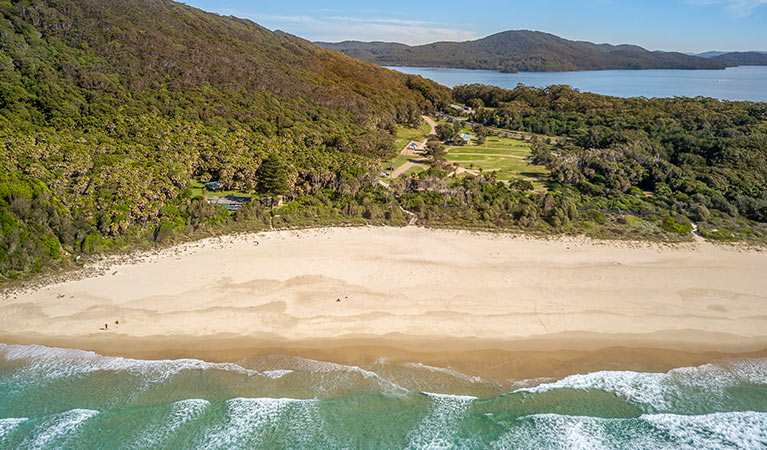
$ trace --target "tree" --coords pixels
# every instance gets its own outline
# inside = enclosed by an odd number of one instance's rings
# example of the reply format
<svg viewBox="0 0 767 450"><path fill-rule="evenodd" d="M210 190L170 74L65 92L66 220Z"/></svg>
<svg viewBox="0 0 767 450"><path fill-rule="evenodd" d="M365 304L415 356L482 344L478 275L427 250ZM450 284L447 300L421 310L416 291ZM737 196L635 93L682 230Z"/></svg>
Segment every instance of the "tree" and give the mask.
<svg viewBox="0 0 767 450"><path fill-rule="evenodd" d="M477 110L483 107L484 107L484 103L481 99L475 98L473 98L466 101L466 105L471 108L475 110Z"/></svg>
<svg viewBox="0 0 767 450"><path fill-rule="evenodd" d="M442 141L445 142L452 140L456 133L454 129L451 125L447 124L440 124L435 129L437 137Z"/></svg>
<svg viewBox="0 0 767 450"><path fill-rule="evenodd" d="M426 145L426 154L435 162L444 160L446 152L444 147L440 141L436 139L430 139Z"/></svg>
<svg viewBox="0 0 767 450"><path fill-rule="evenodd" d="M276 153L271 153L261 164L256 172L257 181L256 186L256 192L261 195L265 195L270 197L287 194L289 191L286 168L284 164Z"/></svg>
<svg viewBox="0 0 767 450"><path fill-rule="evenodd" d="M485 143L487 132L486 128L481 124L479 123L475 123L472 128L476 138L478 144L481 145Z"/></svg>

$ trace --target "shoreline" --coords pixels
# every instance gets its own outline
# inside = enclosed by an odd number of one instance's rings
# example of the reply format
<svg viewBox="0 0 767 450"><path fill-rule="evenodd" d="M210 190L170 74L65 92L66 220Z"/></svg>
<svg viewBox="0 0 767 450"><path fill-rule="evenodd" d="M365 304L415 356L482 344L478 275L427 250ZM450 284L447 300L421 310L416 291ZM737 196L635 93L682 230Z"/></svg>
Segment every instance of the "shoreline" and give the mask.
<svg viewBox="0 0 767 450"><path fill-rule="evenodd" d="M625 371L663 373L676 368L701 366L716 361L761 358L767 358L767 347L740 350L720 348L715 350L690 343L685 346L668 345L653 347L625 340L605 339L580 340L575 336L499 342L489 342L469 339L417 338L402 336L398 338L339 338L304 341L271 340L247 336L192 337L188 336L154 336L138 338L115 335L93 339L78 337L56 337L36 335L18 336L0 336L0 344L25 346L34 345L92 352L100 356L117 357L139 360L176 360L189 359L215 363L242 363L252 359L269 356L292 356L318 361L361 367L382 359L394 363L414 363L453 370L469 376L479 376L486 380L522 381L549 378L563 378L570 375L607 371Z"/></svg>
<svg viewBox="0 0 767 450"><path fill-rule="evenodd" d="M409 227L346 227L242 234L210 238L128 258L96 271L92 267L65 281L12 292L0 305L0 343L86 349L103 355L150 359L194 358L214 362L231 362L275 352L350 364L382 357L487 371L517 378L531 378L621 367L665 371L677 366L698 365L722 358L767 356L767 285L767 254L758 250L719 246L705 242L668 245L648 242L600 241L575 237L544 239L529 236Z"/></svg>
<svg viewBox="0 0 767 450"><path fill-rule="evenodd" d="M86 260L78 266L74 263L63 265L49 272L40 272L29 277L16 280L6 280L0 287L0 302L18 295L36 291L53 285L97 277L104 274L113 267L139 264L151 258L170 258L209 245L229 245L233 240L257 237L277 233L302 233L323 232L340 229L394 229L415 228L419 230L452 233L464 233L469 235L516 240L547 242L558 242L566 244L601 246L612 246L618 248L652 249L659 250L687 250L694 249L700 244L738 252L767 253L767 243L747 241L722 241L708 240L694 234L676 241L643 239L635 239L630 236L594 237L583 234L559 233L547 233L528 230L464 227L456 225L412 225L400 226L369 224L340 224L292 227L253 231L235 230L221 234L206 234L190 239L158 247L133 247L87 256Z"/></svg>

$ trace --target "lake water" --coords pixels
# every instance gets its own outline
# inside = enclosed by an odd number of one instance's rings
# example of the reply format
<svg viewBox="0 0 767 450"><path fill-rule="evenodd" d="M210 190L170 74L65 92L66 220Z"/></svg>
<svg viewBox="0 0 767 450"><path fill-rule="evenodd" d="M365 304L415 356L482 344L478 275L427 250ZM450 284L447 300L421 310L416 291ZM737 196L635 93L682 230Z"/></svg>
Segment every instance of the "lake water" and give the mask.
<svg viewBox="0 0 767 450"><path fill-rule="evenodd" d="M486 70L454 69L419 67L388 67L409 74L416 74L450 87L461 84L478 83L512 89L519 83L531 86L542 87L565 84L572 86L582 91L620 97L670 97L679 96L692 97L701 96L729 100L767 101L767 66L741 66L720 70L624 70L561 72L532 72L508 73Z"/></svg>

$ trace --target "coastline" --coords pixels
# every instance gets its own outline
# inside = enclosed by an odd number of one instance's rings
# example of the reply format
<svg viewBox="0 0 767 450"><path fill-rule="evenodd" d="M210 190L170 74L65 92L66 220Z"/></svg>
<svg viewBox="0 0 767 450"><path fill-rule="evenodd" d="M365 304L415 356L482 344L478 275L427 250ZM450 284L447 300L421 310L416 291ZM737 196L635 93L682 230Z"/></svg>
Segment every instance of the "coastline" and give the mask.
<svg viewBox="0 0 767 450"><path fill-rule="evenodd" d="M476 376L488 381L556 379L571 375L607 371L625 371L663 373L676 368L701 366L716 361L767 358L767 348L712 348L702 345L665 341L654 346L645 340L632 341L624 336L590 336L578 335L491 342L473 339L417 338L405 336L382 338L341 338L306 341L272 340L247 336L153 336L137 338L117 335L97 338L59 337L30 334L13 336L0 335L0 343L8 345L30 345L87 351L101 356L120 357L136 360L197 360L213 363L235 363L272 356L293 357L354 367L368 366L382 360L398 364L417 364L456 371L467 376Z"/></svg>
<svg viewBox="0 0 767 450"><path fill-rule="evenodd" d="M105 355L147 359L195 358L213 362L236 361L266 354L287 354L354 365L381 357L519 379L616 369L665 371L674 367L698 365L726 357L767 357L767 282L759 275L767 270L766 253L699 243L670 246L646 243L593 241L581 238L537 239L525 236L415 228L384 228L371 227L282 231L204 239L140 257L138 263L117 264L98 275L44 286L35 291L19 291L0 303L0 343L32 344L88 350ZM108 330L99 330L100 325L120 321Z"/></svg>

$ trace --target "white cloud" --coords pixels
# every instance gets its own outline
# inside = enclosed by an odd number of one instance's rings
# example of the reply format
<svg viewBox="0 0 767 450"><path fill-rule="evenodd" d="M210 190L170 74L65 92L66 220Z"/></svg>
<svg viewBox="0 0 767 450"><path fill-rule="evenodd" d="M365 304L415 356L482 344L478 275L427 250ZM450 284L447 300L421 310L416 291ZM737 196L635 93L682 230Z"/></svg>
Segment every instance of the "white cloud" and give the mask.
<svg viewBox="0 0 767 450"><path fill-rule="evenodd" d="M381 17L375 18L348 17L342 16L326 16L316 17L304 15L290 16L282 16L246 13L232 10L221 10L222 13L250 19L266 27L274 29L280 29L313 41L328 41L333 42L347 40L400 42L412 45L416 45L440 41L461 41L475 39L479 37L475 32L453 28L441 24L419 20L407 20Z"/></svg>
<svg viewBox="0 0 767 450"><path fill-rule="evenodd" d="M686 0L687 3L691 4L704 6L709 5L723 5L731 15L738 17L745 17L749 15L758 7L762 5L767 5L767 0Z"/></svg>

